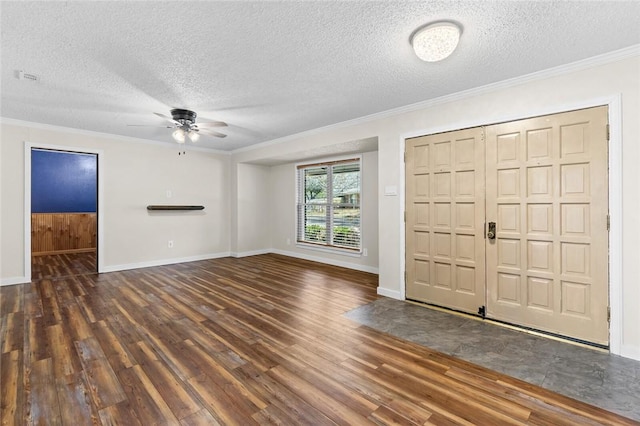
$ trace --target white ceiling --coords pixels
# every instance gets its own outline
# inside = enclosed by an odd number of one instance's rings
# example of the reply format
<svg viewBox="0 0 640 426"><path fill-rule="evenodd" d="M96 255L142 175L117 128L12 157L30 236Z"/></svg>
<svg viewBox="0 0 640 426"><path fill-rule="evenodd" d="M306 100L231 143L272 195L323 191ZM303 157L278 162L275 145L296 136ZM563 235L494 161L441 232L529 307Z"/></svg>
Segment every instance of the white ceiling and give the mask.
<svg viewBox="0 0 640 426"><path fill-rule="evenodd" d="M126 124L164 125L152 112L168 114L171 108L194 109L199 115L198 121L221 120L229 123L227 139L201 138L197 145L220 150L232 150L534 72L640 43L640 1L387 1L163 2L147 1L0 2L1 25L1 117L166 142L171 142L169 128L130 127ZM453 20L464 28L459 47L449 59L439 63L423 63L413 54L408 38L417 27L436 20ZM17 69L39 76L40 81L32 82L15 78Z"/></svg>

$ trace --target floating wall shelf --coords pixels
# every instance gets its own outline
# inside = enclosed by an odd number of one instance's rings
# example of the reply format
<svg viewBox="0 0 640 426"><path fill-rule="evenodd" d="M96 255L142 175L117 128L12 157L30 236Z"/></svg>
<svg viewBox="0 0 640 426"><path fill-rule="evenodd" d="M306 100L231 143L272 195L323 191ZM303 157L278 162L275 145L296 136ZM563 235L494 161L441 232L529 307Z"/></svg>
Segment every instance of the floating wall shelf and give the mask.
<svg viewBox="0 0 640 426"><path fill-rule="evenodd" d="M146 210L159 211L176 211L180 210L180 211L203 210L205 206L197 205L148 205Z"/></svg>

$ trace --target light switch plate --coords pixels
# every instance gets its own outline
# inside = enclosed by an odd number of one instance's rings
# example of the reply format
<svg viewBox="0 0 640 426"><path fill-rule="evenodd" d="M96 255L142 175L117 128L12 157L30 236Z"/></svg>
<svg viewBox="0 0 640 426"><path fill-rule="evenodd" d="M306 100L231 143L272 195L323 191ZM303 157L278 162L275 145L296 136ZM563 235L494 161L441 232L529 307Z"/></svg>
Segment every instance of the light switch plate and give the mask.
<svg viewBox="0 0 640 426"><path fill-rule="evenodd" d="M393 185L388 185L386 186L385 187L385 196L396 196L397 194L397 186Z"/></svg>

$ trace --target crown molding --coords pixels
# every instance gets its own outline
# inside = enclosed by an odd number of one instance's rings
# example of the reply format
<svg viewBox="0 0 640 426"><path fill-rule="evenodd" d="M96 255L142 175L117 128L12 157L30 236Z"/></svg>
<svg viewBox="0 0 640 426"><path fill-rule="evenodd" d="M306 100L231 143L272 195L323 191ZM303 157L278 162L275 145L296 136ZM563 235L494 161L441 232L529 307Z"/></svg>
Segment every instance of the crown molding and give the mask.
<svg viewBox="0 0 640 426"><path fill-rule="evenodd" d="M283 143L304 137L308 137L325 132L383 119L443 104L466 99L499 90L521 85L529 82L536 81L563 75L640 56L640 43L628 47L592 57L509 79L427 100L349 120L275 139L230 151L233 155L252 151Z"/></svg>
<svg viewBox="0 0 640 426"><path fill-rule="evenodd" d="M69 133L74 134L95 137L106 138L119 141L140 144L153 145L157 147L175 147L179 144L173 143L132 137L75 128L53 125L22 120L4 117L0 117L0 123L8 125L13 125L33 128L35 129ZM181 150L190 151L197 151L218 154L227 156L231 155L231 151L224 151L211 148L206 148L185 144L179 146Z"/></svg>
<svg viewBox="0 0 640 426"><path fill-rule="evenodd" d="M443 104L465 99L495 91L516 86L530 82L567 74L635 57L640 56L640 43L632 46L559 66L490 84L423 101L353 119L267 141L230 151L224 151L212 148L196 147L192 145L185 145L180 148L189 151L197 151L229 156L257 150L301 138L315 135L329 131L357 125L391 117ZM44 130L61 131L76 134L113 139L125 142L147 144L158 146L176 146L171 143L131 137L80 129L19 120L0 116L0 123L11 125L26 126Z"/></svg>

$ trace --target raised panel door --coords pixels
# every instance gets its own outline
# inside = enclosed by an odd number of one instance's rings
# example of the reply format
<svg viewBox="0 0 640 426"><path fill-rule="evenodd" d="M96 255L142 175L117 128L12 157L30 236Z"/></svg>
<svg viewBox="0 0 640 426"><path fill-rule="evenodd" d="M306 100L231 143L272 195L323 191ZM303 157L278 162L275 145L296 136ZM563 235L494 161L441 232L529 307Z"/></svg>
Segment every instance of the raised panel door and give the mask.
<svg viewBox="0 0 640 426"><path fill-rule="evenodd" d="M605 106L494 125L486 127L486 221L496 221L496 239L487 241L486 249L487 269L487 317L604 345L608 345L608 240L607 221L608 207L607 110Z"/></svg>
<svg viewBox="0 0 640 426"><path fill-rule="evenodd" d="M408 139L405 146L406 152L406 297L463 311L475 313L485 300L485 271L483 226L484 222L484 145L481 128L477 128Z"/></svg>

